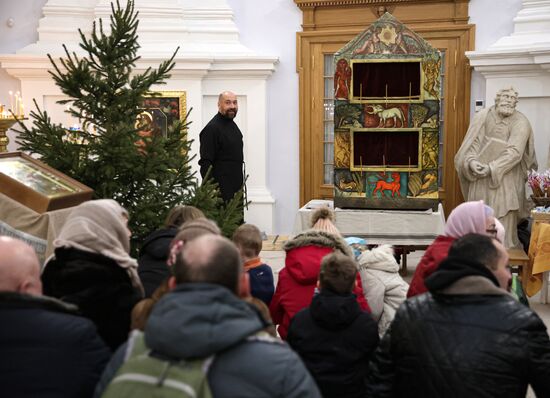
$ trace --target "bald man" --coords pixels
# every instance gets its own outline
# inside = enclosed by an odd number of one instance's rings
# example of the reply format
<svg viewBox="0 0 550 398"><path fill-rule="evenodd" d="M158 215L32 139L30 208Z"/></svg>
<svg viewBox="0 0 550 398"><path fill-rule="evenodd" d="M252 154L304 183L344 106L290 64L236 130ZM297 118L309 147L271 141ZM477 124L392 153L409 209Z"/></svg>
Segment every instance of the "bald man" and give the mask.
<svg viewBox="0 0 550 398"><path fill-rule="evenodd" d="M65 304L60 301L42 296L39 261L32 247L22 241L7 237L0 237L0 329L0 374L1 396L10 397L91 397L100 375L110 356L110 351L97 334L94 324L90 321L77 315L76 307Z"/></svg>
<svg viewBox="0 0 550 398"><path fill-rule="evenodd" d="M223 200L227 202L233 198L234 194L240 190L243 184L243 135L234 121L238 111L238 101L236 95L229 91L224 91L218 97L218 112L203 129L200 134L200 158L199 162L201 175L204 179L210 167L213 167L210 176L218 183Z"/></svg>
<svg viewBox="0 0 550 398"><path fill-rule="evenodd" d="M7 237L0 236L0 253L3 253L0 257L0 291L7 291L37 295L42 295L42 286L40 278L40 265L35 252L32 247L22 241Z"/></svg>
<svg viewBox="0 0 550 398"><path fill-rule="evenodd" d="M149 349L163 357L181 360L214 356L214 360L207 374L209 386L214 397L219 398L233 397L248 398L267 397L304 398L318 398L320 394L313 380L300 359L286 344L265 334L266 322L255 307L238 298L243 273L242 262L237 248L226 238L214 235L204 235L184 244L182 251L177 254L169 284L172 290L155 305L149 318L143 335L133 335L132 340L116 352L106 370L96 391L97 398L112 379L117 380L107 387L106 394L119 398L128 398L132 396L124 386L124 366L117 375L117 370L121 367L127 354L127 346L132 350L132 357L139 354L131 347L140 347L143 341ZM166 365L158 363L159 370Z"/></svg>

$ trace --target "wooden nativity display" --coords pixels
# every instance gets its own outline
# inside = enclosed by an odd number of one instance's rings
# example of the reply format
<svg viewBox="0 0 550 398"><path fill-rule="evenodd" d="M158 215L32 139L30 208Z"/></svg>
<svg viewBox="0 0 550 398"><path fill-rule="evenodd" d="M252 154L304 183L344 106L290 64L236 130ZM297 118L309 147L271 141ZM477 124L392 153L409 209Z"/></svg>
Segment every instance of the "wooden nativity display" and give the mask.
<svg viewBox="0 0 550 398"><path fill-rule="evenodd" d="M440 182L440 119L441 53L387 12L366 30L357 36L335 54L335 124L334 205L343 208L404 209L420 209L437 208Z"/></svg>

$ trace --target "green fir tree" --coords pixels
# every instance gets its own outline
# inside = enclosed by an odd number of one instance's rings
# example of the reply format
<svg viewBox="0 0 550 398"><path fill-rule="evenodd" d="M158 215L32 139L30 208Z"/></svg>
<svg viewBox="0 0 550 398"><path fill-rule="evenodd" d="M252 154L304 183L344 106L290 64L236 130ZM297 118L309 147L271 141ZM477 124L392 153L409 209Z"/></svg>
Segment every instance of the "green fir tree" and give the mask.
<svg viewBox="0 0 550 398"><path fill-rule="evenodd" d="M64 45L66 57L59 60L60 65L48 54L54 69L50 72L55 82L68 98L57 102L68 105L67 113L81 121L80 131L72 131L59 124L54 124L46 111L41 110L35 100L36 110L29 113L34 122L31 129L19 122L18 140L21 150L39 156L45 163L94 189L95 198L111 198L116 200L130 212L129 225L133 233L132 244L134 252L148 234L161 226L169 210L177 204L189 204L198 207L209 217L217 221L226 236L230 236L242 218L242 192L238 193L226 206L220 198L217 185L208 179L200 185L190 166L195 157L189 157L191 142L187 137L188 121L176 121L170 126L167 138L160 135L145 137L139 135L136 125L144 95L150 95L151 86L164 84L170 75L177 49L169 60L162 62L157 69L149 68L141 74L134 74L135 63L140 58L137 54L139 47L137 31L139 20L133 1L129 0L125 7L111 5L110 32L105 33L101 19L98 26L94 23L91 36L87 37L80 31L81 47L87 55L80 57L75 53L70 53Z"/></svg>

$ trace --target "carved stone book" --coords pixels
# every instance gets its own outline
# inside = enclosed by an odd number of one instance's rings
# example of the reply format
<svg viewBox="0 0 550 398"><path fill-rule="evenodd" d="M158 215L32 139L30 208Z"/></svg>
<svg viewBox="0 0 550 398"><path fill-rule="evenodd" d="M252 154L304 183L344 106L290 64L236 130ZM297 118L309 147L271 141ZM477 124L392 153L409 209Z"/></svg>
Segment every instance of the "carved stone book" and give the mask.
<svg viewBox="0 0 550 398"><path fill-rule="evenodd" d="M508 143L505 141L497 138L491 137L486 137L485 143L480 150L478 157L479 161L484 164L488 164L492 161L498 159L504 153L508 146Z"/></svg>

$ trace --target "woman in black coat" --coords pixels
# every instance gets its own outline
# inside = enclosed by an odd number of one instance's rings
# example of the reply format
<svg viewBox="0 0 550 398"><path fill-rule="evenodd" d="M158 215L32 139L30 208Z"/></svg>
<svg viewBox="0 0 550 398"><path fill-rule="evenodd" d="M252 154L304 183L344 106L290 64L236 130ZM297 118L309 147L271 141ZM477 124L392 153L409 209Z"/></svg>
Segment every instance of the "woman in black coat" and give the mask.
<svg viewBox="0 0 550 398"><path fill-rule="evenodd" d="M166 279L170 276L166 261L167 261L171 243L177 233L180 226L186 222L192 220L205 217L202 211L192 206L179 205L173 208L169 213L165 222L164 228L155 231L146 238L140 251L140 256L138 260L138 273L143 284L146 298L151 297L154 292L161 284Z"/></svg>
<svg viewBox="0 0 550 398"><path fill-rule="evenodd" d="M128 214L116 201L107 199L86 202L74 208L54 243L55 249L54 255L47 261L42 277L44 294L77 305L82 315L90 319L95 323L99 334L113 351L127 339L130 326L130 314L134 305L143 295L143 288L137 272L137 261L129 256L130 245L129 240L131 234L127 227Z"/></svg>

